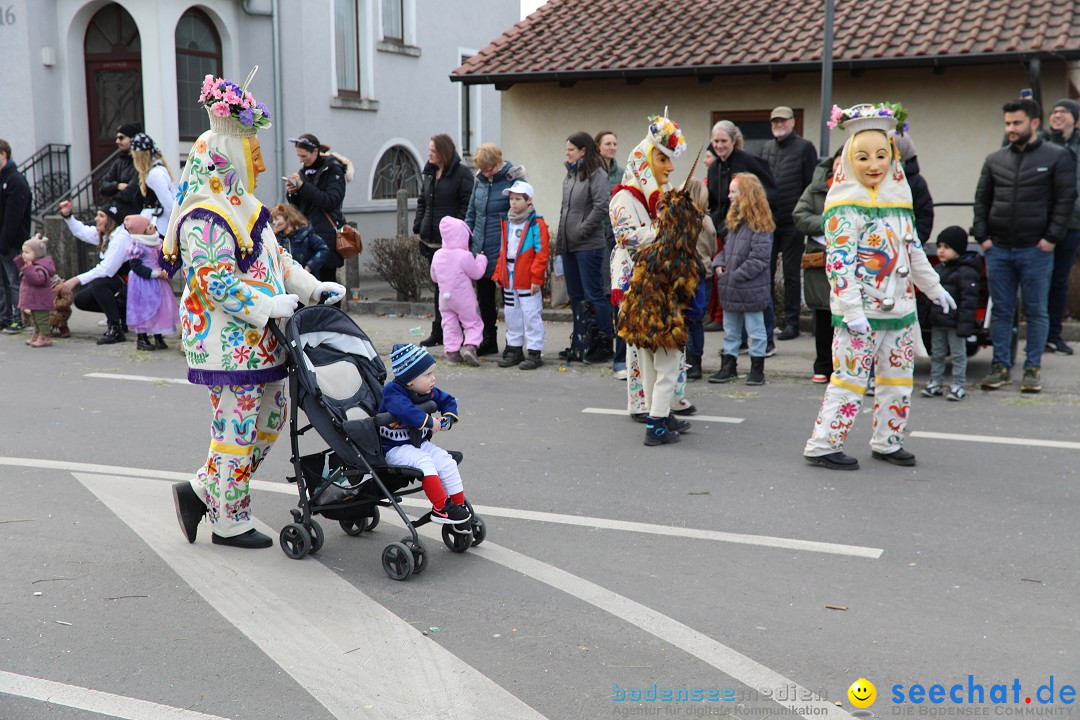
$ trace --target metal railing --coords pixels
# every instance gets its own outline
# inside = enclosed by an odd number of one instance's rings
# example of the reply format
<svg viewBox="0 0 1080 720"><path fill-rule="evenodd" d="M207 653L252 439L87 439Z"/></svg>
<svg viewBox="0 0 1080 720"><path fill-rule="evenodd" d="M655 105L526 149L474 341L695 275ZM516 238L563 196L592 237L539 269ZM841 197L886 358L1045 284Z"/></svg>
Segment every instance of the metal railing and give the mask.
<svg viewBox="0 0 1080 720"><path fill-rule="evenodd" d="M46 215L58 213L59 203L69 198L72 203L72 212L84 222L88 222L94 217L96 210L103 202L97 190L102 178L120 151L116 150L97 166L93 168L89 174L63 191L50 202L33 211L33 220L37 228L40 229Z"/></svg>
<svg viewBox="0 0 1080 720"><path fill-rule="evenodd" d="M19 165L18 170L25 178L32 192L31 214L36 217L43 216L42 209L62 198L70 187L70 145L50 143L42 147L29 158Z"/></svg>

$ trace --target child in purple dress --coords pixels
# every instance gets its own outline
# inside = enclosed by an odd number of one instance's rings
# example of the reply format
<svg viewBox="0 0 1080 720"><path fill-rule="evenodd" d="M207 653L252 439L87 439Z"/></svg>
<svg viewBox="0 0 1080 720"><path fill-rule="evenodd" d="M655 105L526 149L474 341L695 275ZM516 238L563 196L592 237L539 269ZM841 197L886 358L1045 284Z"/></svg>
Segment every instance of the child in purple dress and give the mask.
<svg viewBox="0 0 1080 720"><path fill-rule="evenodd" d="M137 332L137 350L150 351L168 349L162 335L175 332L178 319L178 304L166 272L159 265L161 239L151 219L141 216L130 216L124 220L132 239L129 256L129 273L127 296L127 322L129 327ZM154 336L154 342L149 341L149 334Z"/></svg>

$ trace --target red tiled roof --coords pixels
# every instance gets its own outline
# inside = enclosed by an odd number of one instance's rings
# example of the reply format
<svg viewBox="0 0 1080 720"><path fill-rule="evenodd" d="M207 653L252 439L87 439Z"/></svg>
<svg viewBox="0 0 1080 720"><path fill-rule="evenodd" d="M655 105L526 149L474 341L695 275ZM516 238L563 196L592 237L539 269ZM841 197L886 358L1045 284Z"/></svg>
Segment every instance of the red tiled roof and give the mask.
<svg viewBox="0 0 1080 720"><path fill-rule="evenodd" d="M824 1L818 0L609 0L552 0L512 27L451 74L451 79L468 83L499 83L597 78L719 74L735 72L815 70L820 66L823 47ZM1002 61L1007 56L1080 59L1080 5L1070 0L1030 0L1026 3L1011 3L1004 0L909 0L902 4L874 3L856 0L835 0L833 65L838 69Z"/></svg>

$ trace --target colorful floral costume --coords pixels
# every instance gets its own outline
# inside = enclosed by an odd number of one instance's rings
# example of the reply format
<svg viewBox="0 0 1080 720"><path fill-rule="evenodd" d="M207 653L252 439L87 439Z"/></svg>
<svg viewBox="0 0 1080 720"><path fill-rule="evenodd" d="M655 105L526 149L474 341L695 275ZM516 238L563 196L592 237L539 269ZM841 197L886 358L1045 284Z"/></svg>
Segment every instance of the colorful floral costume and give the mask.
<svg viewBox="0 0 1080 720"><path fill-rule="evenodd" d="M162 266L171 273L183 269L185 286L180 305L181 341L187 357L189 382L208 386L213 412L210 448L206 461L190 483L205 505L215 535L231 538L251 530L249 481L287 421L286 354L268 329L276 295L291 293L310 303L320 282L297 264L277 243L268 209L252 195L257 173L253 151L257 151L256 128L269 126L267 111L236 85L207 77L200 102L213 90L229 98L208 105L211 127L193 145L177 189L177 205L162 245ZM243 106L238 118L222 105ZM246 124L257 111L254 123Z"/></svg>
<svg viewBox="0 0 1080 720"><path fill-rule="evenodd" d="M842 165L827 195L823 217L826 237L826 269L830 283L830 304L834 334L832 348L833 372L804 455L813 458L842 451L846 436L859 413L871 367L876 375L873 432L870 443L872 450L885 455L902 449L909 414L917 336L916 309L913 284L933 299L944 292L915 231L912 197L899 154L890 138L889 145L892 156L888 174L875 189L860 184L853 170L852 143L859 130L885 132L897 123L891 115L870 123L848 122L852 133L842 150ZM869 333L853 333L848 325L863 318L869 322Z"/></svg>

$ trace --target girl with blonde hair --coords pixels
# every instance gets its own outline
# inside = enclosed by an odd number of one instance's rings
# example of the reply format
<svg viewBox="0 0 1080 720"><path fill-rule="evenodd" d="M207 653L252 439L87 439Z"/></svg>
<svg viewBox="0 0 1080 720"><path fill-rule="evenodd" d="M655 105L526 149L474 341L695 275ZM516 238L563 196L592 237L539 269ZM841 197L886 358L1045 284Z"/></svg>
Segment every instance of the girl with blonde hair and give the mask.
<svg viewBox="0 0 1080 720"><path fill-rule="evenodd" d="M131 146L132 162L138 174L140 191L143 197L143 206L153 210L152 218L158 234L163 237L168 227L175 201L176 192L173 182L173 175L160 149L147 134L140 132L132 139Z"/></svg>

